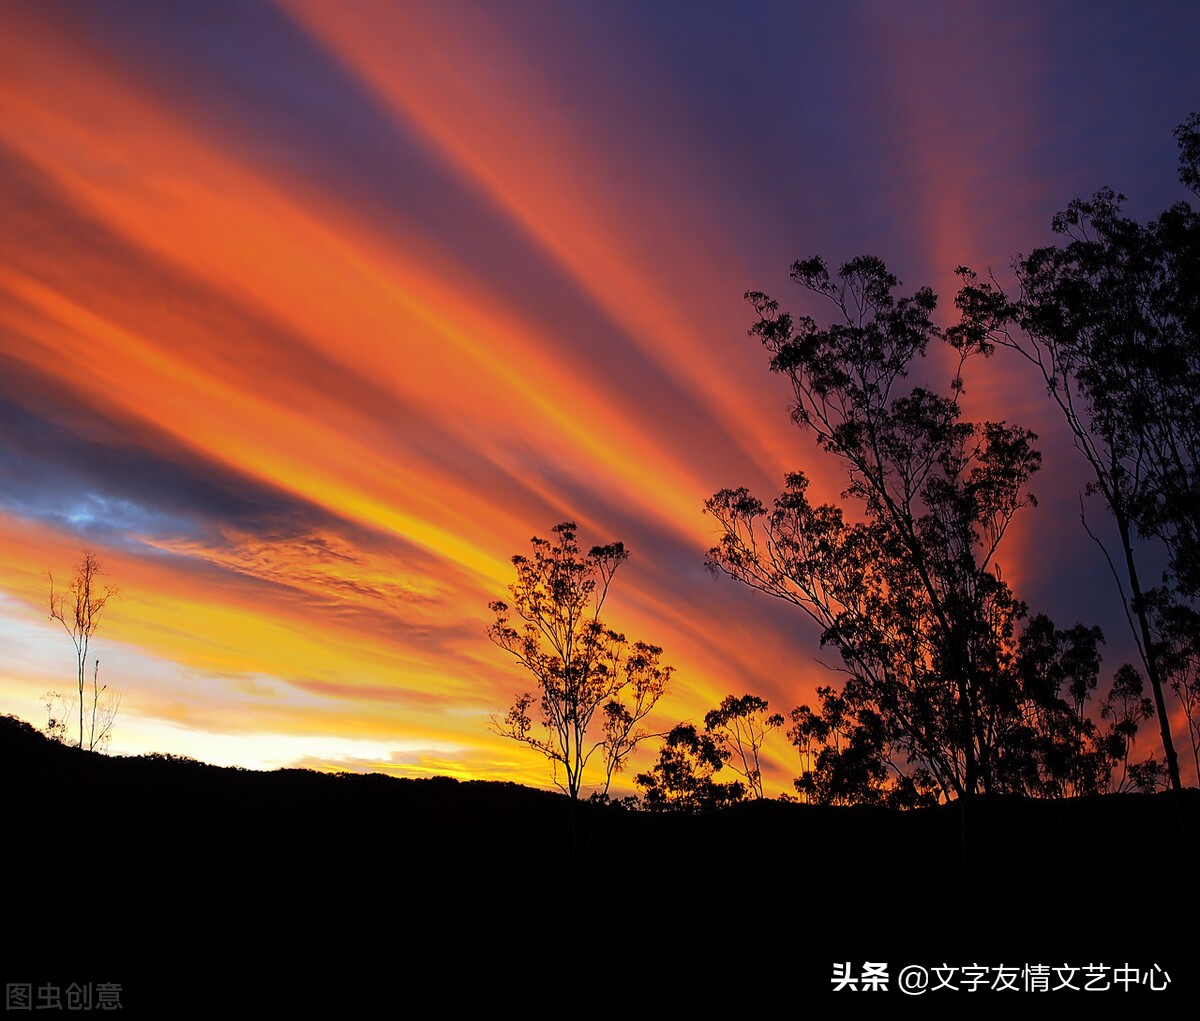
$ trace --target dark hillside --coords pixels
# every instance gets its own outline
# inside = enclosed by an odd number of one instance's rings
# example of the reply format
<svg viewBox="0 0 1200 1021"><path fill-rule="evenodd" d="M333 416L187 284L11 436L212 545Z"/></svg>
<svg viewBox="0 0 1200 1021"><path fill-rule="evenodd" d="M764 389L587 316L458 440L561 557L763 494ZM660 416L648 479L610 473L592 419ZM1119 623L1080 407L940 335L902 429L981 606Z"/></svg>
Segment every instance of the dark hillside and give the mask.
<svg viewBox="0 0 1200 1021"><path fill-rule="evenodd" d="M508 784L225 769L175 757L106 758L52 744L24 723L0 719L0 772L7 822L9 949L4 982L120 982L126 1015L188 1001L250 1005L302 1000L401 1004L416 989L436 989L441 1002L525 998L530 982L546 990L617 975L651 974L664 1003L683 989L731 999L748 974L786 984L801 998L829 994L833 962L887 961L894 977L902 965L1125 964L1166 967L1176 991L1198 989L1195 938L1195 835L1200 825L1200 794L1110 797L1066 802L985 800L908 813L766 802L744 804L710 817L660 815L585 804L572 813L565 797ZM1154 892L1166 874L1167 904Z"/></svg>

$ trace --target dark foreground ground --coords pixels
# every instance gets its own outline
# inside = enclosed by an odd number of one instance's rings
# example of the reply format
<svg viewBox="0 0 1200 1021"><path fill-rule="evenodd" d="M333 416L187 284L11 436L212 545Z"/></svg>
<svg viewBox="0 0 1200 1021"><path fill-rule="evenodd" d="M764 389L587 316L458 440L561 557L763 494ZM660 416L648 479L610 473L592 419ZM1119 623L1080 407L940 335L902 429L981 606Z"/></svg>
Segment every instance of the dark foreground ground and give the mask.
<svg viewBox="0 0 1200 1021"><path fill-rule="evenodd" d="M989 799L908 813L762 802L707 817L676 817L569 803L561 796L506 784L223 769L175 758L94 758L48 742L26 725L1 719L0 784L4 807L5 947L0 969L1 1010L24 988L45 1007L74 984L91 994L95 1014L102 984L118 985L122 1016L293 1016L392 1016L430 1008L565 1015L673 1016L733 1006L739 1015L804 1011L812 1001L871 995L880 1011L913 1002L898 986L928 976L921 1008L958 1013L967 996L1004 996L1017 1011L1052 996L1055 1010L1088 1011L1103 999L1146 1008L1200 998L1200 792L1048 802ZM888 990L862 990L865 963L883 966ZM861 989L833 991L835 968L845 968ZM1055 992L1021 992L1040 975Z"/></svg>

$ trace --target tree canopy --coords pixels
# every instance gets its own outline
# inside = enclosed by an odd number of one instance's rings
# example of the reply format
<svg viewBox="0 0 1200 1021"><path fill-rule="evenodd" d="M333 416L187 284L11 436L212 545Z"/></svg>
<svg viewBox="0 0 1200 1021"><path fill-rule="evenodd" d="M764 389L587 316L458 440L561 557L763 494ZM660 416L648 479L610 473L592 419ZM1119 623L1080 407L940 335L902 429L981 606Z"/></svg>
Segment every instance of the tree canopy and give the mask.
<svg viewBox="0 0 1200 1021"><path fill-rule="evenodd" d="M636 776L635 781L643 790L643 805L651 811L705 812L730 805L742 799L746 789L740 781L720 782L713 778L728 762L732 753L722 742L706 731L698 731L694 724L680 723L668 733L660 749L658 760L650 770Z"/></svg>
<svg viewBox="0 0 1200 1021"><path fill-rule="evenodd" d="M745 694L739 697L731 695L725 697L719 706L705 714L705 731L720 742L728 754L726 761L732 770L744 779L748 790L758 799L763 799L764 793L761 765L761 751L766 737L775 730L783 726L785 721L782 714L771 712L767 700L752 694Z"/></svg>
<svg viewBox="0 0 1200 1021"><path fill-rule="evenodd" d="M937 300L928 287L900 296L898 281L878 258L860 257L845 264L834 278L819 257L794 263L791 277L807 291L828 301L835 312L829 325L780 311L777 301L760 292L747 292L758 319L751 329L771 354L771 369L787 377L794 397L792 421L841 464L857 516L849 520L841 507L811 502L807 476L793 472L771 509L743 488L721 490L705 504L720 526L720 542L708 554L712 568L797 606L820 626L822 643L837 648L847 679L839 692L824 688L818 710L803 706L793 714L792 738L808 752L810 768L797 784L802 793L824 791L823 800L878 800L907 804L986 792L1043 792L1081 776L1075 761L1095 735L1087 726L1055 726L1052 721L1081 718L1058 687L1024 661L1018 627L1027 611L1002 578L996 555L1017 512L1036 503L1028 485L1041 464L1032 432L1003 422L972 423L962 420L963 368L972 357L988 353L985 338L965 324L942 332L932 320ZM947 396L906 380L933 341L945 341L958 357ZM1091 631L1061 638L1084 658Z"/></svg>

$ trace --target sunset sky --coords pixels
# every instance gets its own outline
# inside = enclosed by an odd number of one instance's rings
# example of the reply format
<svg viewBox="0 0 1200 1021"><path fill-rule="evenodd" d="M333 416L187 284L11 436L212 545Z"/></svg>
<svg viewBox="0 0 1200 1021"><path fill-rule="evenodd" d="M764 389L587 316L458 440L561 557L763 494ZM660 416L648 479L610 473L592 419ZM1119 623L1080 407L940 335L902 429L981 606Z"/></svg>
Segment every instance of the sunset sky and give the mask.
<svg viewBox="0 0 1200 1021"><path fill-rule="evenodd" d="M822 499L838 499L842 476L788 420L788 390L751 337L747 288L819 313L786 278L796 257L880 255L910 288L933 285L949 323L955 265L1008 272L1013 255L1050 242L1049 219L1070 200L1111 184L1141 219L1184 197L1171 130L1200 105L1200 6L1190 3L1020 3L396 2L0 2L0 710L44 726L41 693L74 684L74 649L48 617L49 571L61 585L88 548L117 587L93 645L102 681L123 692L113 752L165 751L260 769L291 765L549 783L546 762L487 727L530 682L486 636L489 601L505 596L514 555L562 519L577 520L584 545L623 539L633 556L615 578L606 617L628 635L658 644L677 672L654 723L697 721L727 693L757 693L785 712L831 679L815 631L794 611L704 570L704 552L716 539L702 503L719 488L743 485L770 500L790 470L805 469ZM1130 651L1111 579L1077 519L1084 469L1028 367L1001 353L967 371L967 413L1022 423L1040 433L1045 465L1001 563L1019 596L1063 625L1100 623L1109 635L1104 680ZM785 791L799 764L782 739L771 748L769 791ZM928 379L947 382L935 352Z"/></svg>

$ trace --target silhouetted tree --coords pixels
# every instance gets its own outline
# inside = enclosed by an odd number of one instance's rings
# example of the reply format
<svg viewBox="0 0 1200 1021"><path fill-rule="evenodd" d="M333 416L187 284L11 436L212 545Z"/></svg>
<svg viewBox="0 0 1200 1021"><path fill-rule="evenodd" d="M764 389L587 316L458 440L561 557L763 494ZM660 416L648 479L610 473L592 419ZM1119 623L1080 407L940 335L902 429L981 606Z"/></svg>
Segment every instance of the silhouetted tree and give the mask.
<svg viewBox="0 0 1200 1021"><path fill-rule="evenodd" d="M492 641L515 657L533 676L539 692L520 694L502 720L493 716L493 731L534 748L551 761L555 783L575 801L581 789L585 770L597 751L603 760L604 794L630 754L650 733L641 725L663 693L674 669L661 663L662 648L639 641L631 644L624 635L604 625L599 617L615 571L629 556L621 542L594 547L584 556L576 540L576 525L565 521L553 527L554 540L532 538L533 555L512 557L518 580L510 587L514 605L499 601L489 604L496 617L487 632ZM509 609L524 623L514 627Z"/></svg>
<svg viewBox="0 0 1200 1021"><path fill-rule="evenodd" d="M969 270L959 269L966 284L958 300L969 330L980 345L999 344L1018 352L1037 367L1093 473L1089 491L1100 495L1113 517L1120 550L1107 558L1120 587L1150 685L1172 787L1181 783L1164 691L1188 683L1174 680L1166 661L1173 646L1176 670L1194 676L1195 662L1180 664L1174 608L1200 599L1200 214L1181 201L1144 226L1123 214L1123 197L1105 188L1088 200L1075 200L1053 219L1053 230L1064 238L1063 245L1040 248L1016 261L1021 297L1011 302L993 281L981 281ZM1181 150L1180 180L1195 194L1200 187L1200 117L1194 114L1175 131ZM1148 586L1137 556L1137 539L1158 539L1166 552L1169 568L1161 591ZM1193 735L1198 723L1189 712Z"/></svg>
<svg viewBox="0 0 1200 1021"><path fill-rule="evenodd" d="M1121 765L1121 776L1115 788L1119 792L1131 787L1146 791L1153 790L1164 772L1161 766L1151 758L1141 763L1130 763L1130 756L1142 721L1152 718L1154 710L1151 700L1145 696L1142 677L1131 665L1125 664L1118 671L1113 685L1101 706L1102 719L1111 720L1106 736L1110 758Z"/></svg>
<svg viewBox="0 0 1200 1021"><path fill-rule="evenodd" d="M788 377L794 395L793 420L847 470L847 496L859 503L862 519L848 523L839 507L810 503L806 476L794 472L771 511L745 489L719 491L705 506L721 525L721 542L709 552L709 564L739 581L795 604L822 627L822 642L838 649L848 677L840 696L829 693L820 709L792 720L804 741L843 733L816 771L857 771L860 779L836 781L838 789L863 791L898 784L910 801L934 789L949 797L1026 788L1012 755L1012 743L1029 737L1019 724L1031 707L1016 666L1016 626L1026 611L1000 576L996 554L1017 510L1034 503L1027 484L1041 463L1030 432L1004 423L961 421L962 370L968 359L987 350L985 340L964 325L941 333L932 320L937 300L927 287L906 298L895 295L898 282L878 258L861 257L844 265L834 281L820 258L794 263L792 279L833 304L837 320L824 328L808 315L795 319L760 291L746 294L759 318L752 329L771 353L771 369ZM903 383L910 369L937 338L946 340L958 356L949 397Z"/></svg>
<svg viewBox="0 0 1200 1021"><path fill-rule="evenodd" d="M652 769L635 777L635 783L644 790L643 805L651 811L669 811L702 812L724 807L742 799L746 791L741 782L719 783L713 779L729 760L731 752L709 733L698 731L693 724L681 723L669 732L660 751L658 761Z"/></svg>
<svg viewBox="0 0 1200 1021"><path fill-rule="evenodd" d="M839 691L828 685L817 688L818 709L803 705L792 710L788 736L800 754L801 773L793 783L803 802L831 805L883 805L902 809L937 803L939 786L927 769L909 766L901 749L893 746L891 731L868 688L852 675Z"/></svg>
<svg viewBox="0 0 1200 1021"><path fill-rule="evenodd" d="M705 730L723 744L729 755L726 760L730 768L745 780L751 793L758 799L764 798L761 772L760 751L768 733L785 725L782 714L770 714L768 701L754 695L746 694L740 697L726 696L719 707L708 712L705 717Z"/></svg>
<svg viewBox="0 0 1200 1021"><path fill-rule="evenodd" d="M1188 727L1188 735L1195 775L1200 779L1200 614L1194 606L1163 587L1149 595L1150 619L1154 621L1156 661L1161 664L1163 673L1184 712Z"/></svg>
<svg viewBox="0 0 1200 1021"><path fill-rule="evenodd" d="M90 744L86 738L89 732L85 726L86 704L86 671L89 643L98 628L101 614L109 599L117 593L116 587L100 583L103 572L99 561L90 551L85 551L66 592L56 592L51 574L49 599L50 619L59 621L70 636L77 655L77 681L79 728L79 748L95 750L97 743L97 717L101 713L100 698L102 691L98 685L98 659L94 668L90 736ZM100 719L101 739L107 739L117 707L110 702L106 706Z"/></svg>
<svg viewBox="0 0 1200 1021"><path fill-rule="evenodd" d="M85 746L90 751L106 751L111 741L112 731L120 708L121 692L98 683L99 660L94 658L90 700L90 706L85 706L85 717L88 734ZM67 743L70 717L77 714L77 694L68 695L58 691L47 691L43 696L42 704L47 713L46 736L57 743Z"/></svg>
<svg viewBox="0 0 1200 1021"><path fill-rule="evenodd" d="M47 724L44 732L49 739L57 743L66 743L69 724L69 719L72 714L71 708L62 692L56 691L47 691L43 696L43 706L47 714Z"/></svg>

